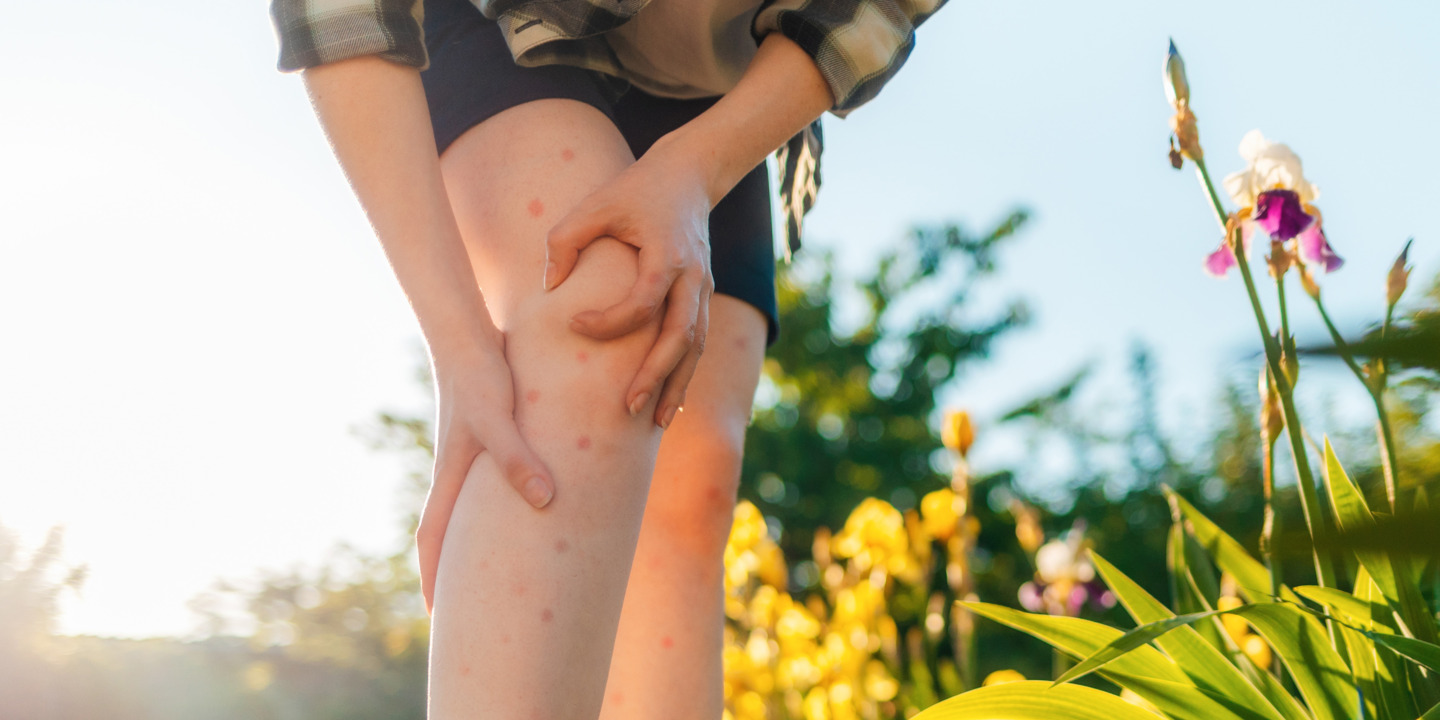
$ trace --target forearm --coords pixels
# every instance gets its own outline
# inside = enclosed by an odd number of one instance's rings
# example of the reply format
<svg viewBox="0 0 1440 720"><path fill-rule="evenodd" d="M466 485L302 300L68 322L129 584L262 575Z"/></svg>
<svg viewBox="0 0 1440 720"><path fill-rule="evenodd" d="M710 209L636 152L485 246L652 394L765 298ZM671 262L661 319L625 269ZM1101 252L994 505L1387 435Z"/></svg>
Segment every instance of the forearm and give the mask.
<svg viewBox="0 0 1440 720"><path fill-rule="evenodd" d="M712 208L742 178L787 140L802 130L833 105L834 99L830 89L809 55L791 40L776 32L767 35L739 83L710 109L657 143L647 156L660 155L656 159L677 159L702 173Z"/></svg>
<svg viewBox="0 0 1440 720"><path fill-rule="evenodd" d="M361 203L416 314L436 362L500 341L499 335L486 310L444 188L419 72L372 55L307 69L303 76L313 104L343 169Z"/></svg>

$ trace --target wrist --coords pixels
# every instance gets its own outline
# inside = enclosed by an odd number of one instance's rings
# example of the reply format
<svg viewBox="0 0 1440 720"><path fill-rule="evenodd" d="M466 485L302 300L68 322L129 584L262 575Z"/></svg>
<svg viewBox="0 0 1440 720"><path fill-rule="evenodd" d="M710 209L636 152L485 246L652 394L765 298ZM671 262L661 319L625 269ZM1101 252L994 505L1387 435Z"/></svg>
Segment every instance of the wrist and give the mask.
<svg viewBox="0 0 1440 720"><path fill-rule="evenodd" d="M708 135L703 126L698 127L698 119L663 136L653 144L642 159L659 167L669 176L699 190L712 210L745 173L735 174L732 169L733 161L723 151L725 144L722 139Z"/></svg>
<svg viewBox="0 0 1440 720"><path fill-rule="evenodd" d="M504 336L486 316L483 323L473 323L474 327L461 331L446 332L427 339L434 371L437 376L449 376L473 367L481 359L504 352Z"/></svg>

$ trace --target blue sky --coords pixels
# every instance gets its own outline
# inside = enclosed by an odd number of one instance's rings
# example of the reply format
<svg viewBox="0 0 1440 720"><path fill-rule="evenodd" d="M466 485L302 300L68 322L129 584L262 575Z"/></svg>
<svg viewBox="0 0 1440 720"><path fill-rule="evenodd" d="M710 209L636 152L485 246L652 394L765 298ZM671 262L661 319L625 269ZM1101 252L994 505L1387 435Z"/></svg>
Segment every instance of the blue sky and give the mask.
<svg viewBox="0 0 1440 720"><path fill-rule="evenodd" d="M0 320L0 521L33 546L51 524L66 525L68 558L92 568L83 597L66 601L62 630L122 635L185 634L192 626L184 601L218 577L247 577L257 568L316 562L339 539L378 552L398 543L400 464L366 449L351 431L382 409L416 407L417 327L314 121L297 77L278 74L268 17L261 2L116 4L86 1L55 8L31 2L10 13L14 33L0 49L0 91L6 99L0 149ZM1103 410L1121 377L1132 341L1142 339L1156 347L1168 425L1180 433L1202 426L1221 377L1253 377L1255 336L1239 281L1207 278L1199 264L1220 238L1192 173L1169 169L1160 65L1171 35L1186 57L1206 154L1217 177L1241 168L1237 142L1252 127L1295 148L1320 191L1328 232L1347 265L1325 281L1327 300L1347 329L1379 316L1384 274L1406 237L1414 236L1417 280L1440 274L1439 194L1440 53L1432 48L1440 7L1431 2L967 3L955 1L923 27L911 62L875 102L842 121L826 118L825 188L808 227L810 245L839 248L855 272L913 224L958 221L979 230L1018 205L1033 209L1034 220L1003 255L1001 276L981 297L992 306L1018 296L1030 303L1035 320L953 388L945 401L973 408L982 422L1094 359L1102 372L1088 399ZM976 464L1004 465L1014 449L982 437ZM1296 324L1314 338L1315 315L1302 303Z"/></svg>

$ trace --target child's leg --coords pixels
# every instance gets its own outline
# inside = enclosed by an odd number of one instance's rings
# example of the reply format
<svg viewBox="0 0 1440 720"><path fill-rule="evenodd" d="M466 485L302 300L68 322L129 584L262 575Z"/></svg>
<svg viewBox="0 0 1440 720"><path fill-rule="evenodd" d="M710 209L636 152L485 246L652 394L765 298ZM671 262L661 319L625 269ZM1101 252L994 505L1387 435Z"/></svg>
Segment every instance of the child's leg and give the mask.
<svg viewBox="0 0 1440 720"><path fill-rule="evenodd" d="M608 720L714 720L722 715L723 551L730 531L740 474L743 440L764 353L766 322L758 309L733 297L717 294L712 297L709 335L683 410L664 434L626 596L601 718Z"/></svg>
<svg viewBox="0 0 1440 720"><path fill-rule="evenodd" d="M631 419L622 395L654 340L656 325L614 341L596 343L569 330L569 317L582 309L603 308L625 297L636 277L636 252L613 239L601 239L584 252L574 273L556 290L542 291L544 239L547 230L575 204L634 160L610 120L588 105L568 100L542 100L514 107L469 130L442 157L447 189L488 305L507 342L521 432L554 475L557 495L545 510L535 511L504 481L488 453L477 458L460 493L443 543L433 611L429 710L432 720L485 718L563 720L590 720L598 715L624 592L661 433L652 421L653 405Z"/></svg>

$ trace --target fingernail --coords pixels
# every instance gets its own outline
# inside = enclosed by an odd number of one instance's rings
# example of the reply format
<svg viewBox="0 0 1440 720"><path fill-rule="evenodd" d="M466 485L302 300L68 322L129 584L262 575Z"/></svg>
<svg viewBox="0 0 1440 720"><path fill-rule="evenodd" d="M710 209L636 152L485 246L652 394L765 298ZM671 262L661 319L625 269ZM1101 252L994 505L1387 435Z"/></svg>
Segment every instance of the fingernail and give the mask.
<svg viewBox="0 0 1440 720"><path fill-rule="evenodd" d="M678 407L672 405L666 410L661 419L660 423L661 429L668 429L677 411Z"/></svg>
<svg viewBox="0 0 1440 720"><path fill-rule="evenodd" d="M545 507L553 497L553 494L544 480L537 476L529 479L526 483L524 493L528 502L537 509Z"/></svg>
<svg viewBox="0 0 1440 720"><path fill-rule="evenodd" d="M552 261L547 261L543 282L543 288L547 291L551 289L553 282L553 278L557 271L557 265Z"/></svg>
<svg viewBox="0 0 1440 720"><path fill-rule="evenodd" d="M651 397L650 393L646 392L636 397L632 402L629 408L631 416L634 417L647 405Z"/></svg>

